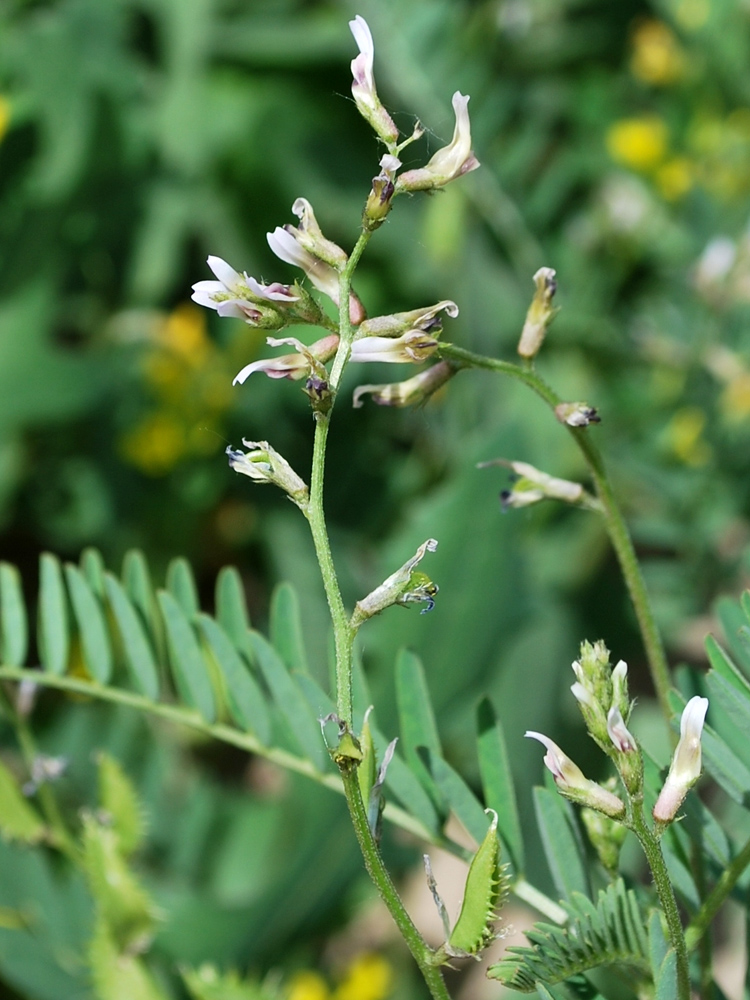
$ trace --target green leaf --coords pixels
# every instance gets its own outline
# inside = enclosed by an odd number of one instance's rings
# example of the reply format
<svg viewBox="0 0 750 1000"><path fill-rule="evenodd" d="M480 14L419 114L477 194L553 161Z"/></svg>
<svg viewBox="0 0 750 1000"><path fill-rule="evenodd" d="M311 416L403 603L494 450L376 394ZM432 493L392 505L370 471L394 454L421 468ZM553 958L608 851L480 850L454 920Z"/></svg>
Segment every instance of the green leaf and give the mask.
<svg viewBox="0 0 750 1000"><path fill-rule="evenodd" d="M292 585L283 581L275 588L271 598L269 632L270 641L289 670L295 670L300 673L309 673L303 635L298 595Z"/></svg>
<svg viewBox="0 0 750 1000"><path fill-rule="evenodd" d="M651 911L648 924L649 946L649 956L654 978L656 980L658 972L662 965L666 956L669 946L662 926L661 911L655 909Z"/></svg>
<svg viewBox="0 0 750 1000"><path fill-rule="evenodd" d="M46 828L41 818L23 795L10 771L0 762L0 832L4 838L29 843L36 843L45 836Z"/></svg>
<svg viewBox="0 0 750 1000"><path fill-rule="evenodd" d="M21 667L26 659L28 648L28 622L20 575L17 568L6 562L0 562L0 636L2 636L2 661L4 665Z"/></svg>
<svg viewBox="0 0 750 1000"><path fill-rule="evenodd" d="M536 816L547 860L557 889L563 898L570 899L575 891L587 897L589 893L585 862L570 808L558 793L545 788L535 787L533 791Z"/></svg>
<svg viewBox="0 0 750 1000"><path fill-rule="evenodd" d="M487 835L487 815L477 798L462 777L446 762L446 761L428 752L429 756L428 769L445 797L447 804L467 831L479 845Z"/></svg>
<svg viewBox="0 0 750 1000"><path fill-rule="evenodd" d="M146 558L140 550L130 550L124 557L122 573L122 581L123 587L129 599L137 610L156 651L161 651L163 639L156 611L156 599Z"/></svg>
<svg viewBox="0 0 750 1000"><path fill-rule="evenodd" d="M251 626L246 604L245 595L241 577L237 569L232 566L225 566L218 573L215 586L215 597L216 619L230 638L237 649L243 650L247 648L247 633Z"/></svg>
<svg viewBox="0 0 750 1000"><path fill-rule="evenodd" d="M158 600L164 619L169 649L169 660L173 676L181 698L190 707L195 708L206 721L211 722L215 720L216 704L207 666L192 627L180 606L172 595L165 591L158 591Z"/></svg>
<svg viewBox="0 0 750 1000"><path fill-rule="evenodd" d="M88 547L81 553L80 562L80 568L87 582L99 600L104 600L105 594L104 576L106 569L102 555L96 548Z"/></svg>
<svg viewBox="0 0 750 1000"><path fill-rule="evenodd" d="M498 832L516 873L522 872L524 863L523 841L513 779L502 728L489 699L483 698L477 709L478 755L480 772L486 805L498 814Z"/></svg>
<svg viewBox="0 0 750 1000"><path fill-rule="evenodd" d="M256 660L271 693L274 702L282 714L299 748L305 756L309 758L318 771L325 771L330 761L322 737L319 724L310 709L304 696L274 648L261 634L251 629L249 633L250 643Z"/></svg>
<svg viewBox="0 0 750 1000"><path fill-rule="evenodd" d="M66 564L65 573L74 614L79 631L84 662L90 676L103 685L108 683L112 673L112 652L105 617L98 600L80 570L74 564Z"/></svg>
<svg viewBox="0 0 750 1000"><path fill-rule="evenodd" d="M93 937L88 950L88 960L91 971L91 977L97 1000L169 1000L157 985L141 959L119 948L105 920L97 919Z"/></svg>
<svg viewBox="0 0 750 1000"><path fill-rule="evenodd" d="M69 642L68 613L62 574L60 564L56 557L48 553L43 553L40 559L40 586L38 612L38 640L41 662L45 670L56 675L64 674L68 664Z"/></svg>
<svg viewBox="0 0 750 1000"><path fill-rule="evenodd" d="M235 648L224 630L214 619L203 613L199 615L199 624L208 645L220 669L225 682L227 703L234 720L240 727L255 734L263 745L268 745L271 735L270 717L264 695L249 668Z"/></svg>
<svg viewBox="0 0 750 1000"><path fill-rule="evenodd" d="M716 612L722 625L729 647L733 657L746 674L750 669L750 653L739 637L740 631L746 624L745 616L737 602L731 598L723 597L716 602Z"/></svg>
<svg viewBox="0 0 750 1000"><path fill-rule="evenodd" d="M750 695L750 684L731 658L712 635L708 635L705 642L708 658L714 670L730 683L742 694Z"/></svg>
<svg viewBox="0 0 750 1000"><path fill-rule="evenodd" d="M439 813L444 816L448 810L444 797L425 764L419 750L422 746L432 755L441 759L442 753L435 718L421 660L409 650L401 649L397 655L395 668L397 701L400 725L402 749L407 762L435 803Z"/></svg>
<svg viewBox="0 0 750 1000"><path fill-rule="evenodd" d="M134 685L139 692L152 701L156 701L159 696L159 674L151 647L146 635L138 613L130 602L121 584L111 573L105 575L105 586L111 609L118 627L125 655L125 662Z"/></svg>
<svg viewBox="0 0 750 1000"><path fill-rule="evenodd" d="M744 734L750 732L750 692L750 687L747 693L739 691L735 684L713 669L708 672L705 679L711 704L715 702L722 707L736 727Z"/></svg>
<svg viewBox="0 0 750 1000"><path fill-rule="evenodd" d="M703 753L703 759L706 769L733 800L746 806L750 806L750 771L710 727L704 726L701 741Z"/></svg>
<svg viewBox="0 0 750 1000"><path fill-rule="evenodd" d="M169 564L166 576L166 588L172 595L180 606L188 619L192 619L200 611L197 589L191 567L185 558L180 557L172 560Z"/></svg>
<svg viewBox="0 0 750 1000"><path fill-rule="evenodd" d="M145 832L145 822L142 808L132 783L116 759L105 752L99 752L98 760L99 804L108 817L111 827L116 832L118 846L123 855L128 856L141 845Z"/></svg>
<svg viewBox="0 0 750 1000"><path fill-rule="evenodd" d="M678 1000L677 967L676 952L670 948L659 968L655 983L655 1000Z"/></svg>
<svg viewBox="0 0 750 1000"><path fill-rule="evenodd" d="M284 995L272 982L263 984L253 979L242 979L236 971L222 972L205 962L199 969L182 969L181 974L192 1000L281 1000Z"/></svg>

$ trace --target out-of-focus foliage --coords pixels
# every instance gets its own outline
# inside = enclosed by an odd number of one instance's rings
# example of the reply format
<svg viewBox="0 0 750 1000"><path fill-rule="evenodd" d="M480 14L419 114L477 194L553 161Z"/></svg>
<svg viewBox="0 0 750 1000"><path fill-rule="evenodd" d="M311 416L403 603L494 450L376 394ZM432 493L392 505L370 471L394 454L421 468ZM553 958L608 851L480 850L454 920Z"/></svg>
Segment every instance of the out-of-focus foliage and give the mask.
<svg viewBox="0 0 750 1000"><path fill-rule="evenodd" d="M308 468L312 433L307 401L296 385L254 375L244 387L231 388L234 373L266 349L257 330L200 312L188 302L191 282L208 277L208 252L266 280L291 280L291 270L270 255L264 233L289 220L293 199L308 197L327 236L350 248L381 151L348 97L353 44L345 21L360 12L374 29L379 92L404 132L417 116L431 129L413 153L415 163L451 135L451 92L468 93L479 170L432 198L402 199L373 241L354 282L372 316L451 298L462 308L443 337L479 351L512 357L538 266L557 268L561 311L546 340L538 368L569 399L586 399L603 414L598 435L624 503L673 658L700 659L701 619L717 594L736 587L750 514L746 454L750 438L750 170L749 15L732 0L634 0L614 5L588 0L363 0L9 0L0 11L0 554L33 573L42 547L71 555L94 543L114 562L136 543L159 565L182 553L198 568L201 589L223 562L240 563L254 619L267 618L273 582L290 577L304 595L302 618L314 678L328 677L326 609L308 537L298 511L228 470L221 452L241 438L268 439L302 474ZM328 456L327 506L347 601L370 591L428 536L441 541L429 570L441 589L437 609L427 617L397 609L373 623L362 655L385 729L394 700L393 661L400 645L419 649L450 760L477 783L465 738L479 694L489 692L511 738L528 726L556 735L574 722L559 715L558 698L581 635L602 636L637 678L642 657L622 583L594 515L546 506L502 515L496 497L506 478L474 463L497 456L524 460L566 479L584 474L577 456L535 398L487 373L470 372L417 412L338 406ZM104 747L132 762L151 823L146 849L156 900L171 917L155 944L180 961L266 968L283 958L304 967L320 927L355 907L344 886L356 863L326 854L333 805L295 782L294 807L246 778L245 763L145 733L122 715L48 699L36 724L48 753L69 755L78 804L94 774L89 752ZM44 862L6 844L7 867L36 882L49 935L62 949L89 919L83 885L57 883ZM266 861L281 824L301 838L296 850L316 871L309 898L269 919L262 888L281 875ZM38 978L21 989L31 997L75 996L31 953L20 961ZM518 779L528 786L539 761L516 745L509 747ZM368 372L366 382L388 381L393 371Z"/></svg>

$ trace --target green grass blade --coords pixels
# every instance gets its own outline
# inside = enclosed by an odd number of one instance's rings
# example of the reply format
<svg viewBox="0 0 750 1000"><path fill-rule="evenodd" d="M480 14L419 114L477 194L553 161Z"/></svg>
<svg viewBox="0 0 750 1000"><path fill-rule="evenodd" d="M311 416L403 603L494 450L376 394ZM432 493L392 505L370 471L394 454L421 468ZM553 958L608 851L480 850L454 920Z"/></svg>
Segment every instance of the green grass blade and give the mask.
<svg viewBox="0 0 750 1000"><path fill-rule="evenodd" d="M40 559L40 583L38 613L38 643L42 665L45 670L56 675L63 675L67 669L70 641L67 604L61 567L57 557L45 552Z"/></svg>
<svg viewBox="0 0 750 1000"><path fill-rule="evenodd" d="M113 665L112 651L106 621L100 603L80 570L74 564L66 564L65 574L75 619L78 627L85 666L90 676L102 684L107 684L111 678Z"/></svg>
<svg viewBox="0 0 750 1000"><path fill-rule="evenodd" d="M563 898L570 900L573 892L579 892L588 897L590 894L584 861L575 829L573 825L574 821L567 803L557 793L545 788L537 787L533 789L535 811L546 857L557 889Z"/></svg>
<svg viewBox="0 0 750 1000"><path fill-rule="evenodd" d="M198 619L201 630L224 678L227 702L231 715L239 727L255 734L263 745L268 745L271 737L271 727L269 711L265 698L257 682L224 630L216 621L206 614L200 614Z"/></svg>
<svg viewBox="0 0 750 1000"><path fill-rule="evenodd" d="M188 619L194 618L200 611L197 589L193 573L189 563L185 558L180 557L172 560L169 564L166 576L166 588L172 595L180 606Z"/></svg>
<svg viewBox="0 0 750 1000"><path fill-rule="evenodd" d="M130 676L137 691L152 701L159 700L159 675L155 657L138 613L128 598L120 582L108 572L105 576L105 588L121 639L125 657L125 662Z"/></svg>
<svg viewBox="0 0 750 1000"><path fill-rule="evenodd" d="M166 591L158 591L158 601L164 618L169 650L169 660L176 686L183 701L189 706L196 709L207 722L214 722L216 714L216 702L207 666L191 624L174 596Z"/></svg>
<svg viewBox="0 0 750 1000"><path fill-rule="evenodd" d="M308 673L309 669L302 629L299 600L296 590L287 582L283 582L275 588L271 598L269 632L270 641L289 670L294 670L300 673Z"/></svg>
<svg viewBox="0 0 750 1000"><path fill-rule="evenodd" d="M330 762L321 733L320 726L301 691L290 674L274 647L258 632L251 630L249 634L250 643L256 661L271 693L273 701L280 711L300 750L321 773L327 769Z"/></svg>
<svg viewBox="0 0 750 1000"><path fill-rule="evenodd" d="M514 785L502 727L489 700L484 698L477 708L478 752L480 772L486 805L498 813L498 833L516 872L522 872L524 864L523 841Z"/></svg>
<svg viewBox="0 0 750 1000"><path fill-rule="evenodd" d="M2 639L2 661L5 666L23 666L28 650L28 619L20 575L15 566L5 562L0 562L0 635Z"/></svg>

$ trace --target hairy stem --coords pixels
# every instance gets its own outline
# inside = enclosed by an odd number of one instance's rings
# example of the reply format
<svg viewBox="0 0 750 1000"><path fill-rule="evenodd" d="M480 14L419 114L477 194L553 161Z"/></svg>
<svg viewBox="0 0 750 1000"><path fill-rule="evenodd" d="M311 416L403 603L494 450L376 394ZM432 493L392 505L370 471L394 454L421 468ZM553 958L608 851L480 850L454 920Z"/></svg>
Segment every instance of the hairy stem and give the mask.
<svg viewBox="0 0 750 1000"><path fill-rule="evenodd" d="M653 683L664 716L667 721L673 716L667 696L671 686L668 666L663 646L640 568L626 523L617 503L600 454L588 431L582 428L567 427L586 461L600 501L607 531L618 559L638 621ZM460 362L466 367L479 367L503 373L522 382L534 391L554 410L563 400L530 368L472 353L454 345L443 345L440 352L443 357Z"/></svg>
<svg viewBox="0 0 750 1000"><path fill-rule="evenodd" d="M370 829L361 795L355 767L342 768L342 778L346 797L355 831L368 873L397 925L412 955L417 963L434 1000L450 1000L441 972L430 960L434 952L426 943L412 921L403 904L384 864L380 852Z"/></svg>
<svg viewBox="0 0 750 1000"><path fill-rule="evenodd" d="M630 818L632 830L638 838L646 856L660 903L666 919L670 943L676 953L677 977L677 989L679 1000L691 1000L688 961L688 951L675 896L659 841L644 820L641 804L639 803L632 810Z"/></svg>

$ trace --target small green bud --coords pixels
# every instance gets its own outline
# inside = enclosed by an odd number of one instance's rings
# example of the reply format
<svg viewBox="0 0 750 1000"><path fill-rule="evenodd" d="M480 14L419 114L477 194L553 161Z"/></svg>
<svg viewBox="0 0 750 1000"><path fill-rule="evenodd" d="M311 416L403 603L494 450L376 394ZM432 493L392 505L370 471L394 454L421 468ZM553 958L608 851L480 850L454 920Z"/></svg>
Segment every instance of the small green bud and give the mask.
<svg viewBox="0 0 750 1000"><path fill-rule="evenodd" d="M588 836L603 866L612 877L616 876L618 869L620 851L627 832L626 827L621 823L599 812L589 808L582 808L581 817ZM610 791L614 791L615 783L614 778L605 782L605 787Z"/></svg>

